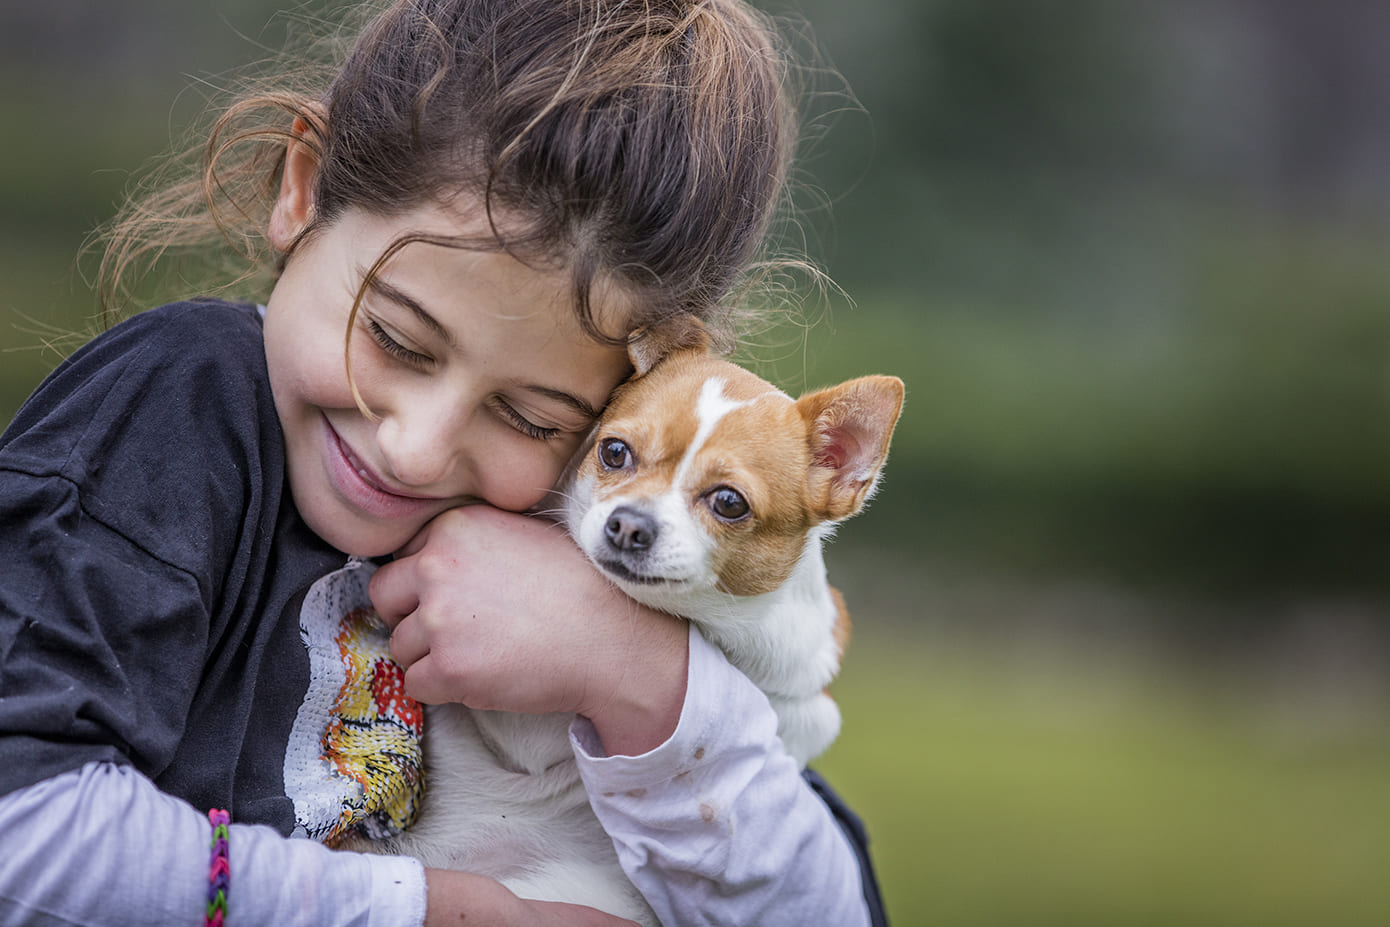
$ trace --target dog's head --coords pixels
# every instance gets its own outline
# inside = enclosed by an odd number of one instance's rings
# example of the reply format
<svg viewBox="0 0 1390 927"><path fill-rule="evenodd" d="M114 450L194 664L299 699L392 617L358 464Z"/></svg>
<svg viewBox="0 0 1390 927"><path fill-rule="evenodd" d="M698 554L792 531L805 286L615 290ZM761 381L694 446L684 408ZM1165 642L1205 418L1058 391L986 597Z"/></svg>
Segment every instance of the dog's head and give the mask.
<svg viewBox="0 0 1390 927"><path fill-rule="evenodd" d="M569 526L589 558L636 599L681 614L693 595L712 592L748 597L772 591L787 579L809 541L860 510L877 483L904 396L903 382L893 377L863 377L793 399L755 375L710 353L708 341L698 324L687 320L644 333L629 348L636 373L615 395L594 432L592 447L580 464L566 505Z"/></svg>

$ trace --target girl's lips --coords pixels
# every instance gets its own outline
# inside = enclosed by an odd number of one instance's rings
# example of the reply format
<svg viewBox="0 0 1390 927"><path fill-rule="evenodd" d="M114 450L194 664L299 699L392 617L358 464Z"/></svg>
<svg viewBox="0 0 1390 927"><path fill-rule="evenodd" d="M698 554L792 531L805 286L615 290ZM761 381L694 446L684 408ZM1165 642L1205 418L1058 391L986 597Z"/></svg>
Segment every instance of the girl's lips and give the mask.
<svg viewBox="0 0 1390 927"><path fill-rule="evenodd" d="M432 514L443 506L445 500L437 497L402 493L388 488L376 474L356 456L325 418L327 470L336 488L345 500L368 515L379 518L401 518Z"/></svg>

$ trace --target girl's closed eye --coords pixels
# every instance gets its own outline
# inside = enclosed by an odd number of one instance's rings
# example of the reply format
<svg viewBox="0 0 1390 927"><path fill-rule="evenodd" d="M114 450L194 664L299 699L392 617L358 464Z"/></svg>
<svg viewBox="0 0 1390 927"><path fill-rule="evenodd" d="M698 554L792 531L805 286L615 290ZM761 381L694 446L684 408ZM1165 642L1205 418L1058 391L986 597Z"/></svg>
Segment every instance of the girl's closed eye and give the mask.
<svg viewBox="0 0 1390 927"><path fill-rule="evenodd" d="M530 438L538 440L551 440L559 437L565 433L563 428L542 426L533 422L516 409L513 405L501 396L495 396L492 405L499 415L518 431Z"/></svg>
<svg viewBox="0 0 1390 927"><path fill-rule="evenodd" d="M412 349L406 345L407 339L399 333L372 316L363 314L364 324L372 339L388 354L412 366L423 367L430 365L434 360L431 356Z"/></svg>

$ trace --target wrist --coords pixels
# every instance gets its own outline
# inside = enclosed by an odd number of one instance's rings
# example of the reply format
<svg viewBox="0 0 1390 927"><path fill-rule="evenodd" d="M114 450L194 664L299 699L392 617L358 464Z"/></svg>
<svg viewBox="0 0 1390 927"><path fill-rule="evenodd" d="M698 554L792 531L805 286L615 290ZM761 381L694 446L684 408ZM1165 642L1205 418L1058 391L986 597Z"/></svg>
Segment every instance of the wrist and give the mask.
<svg viewBox="0 0 1390 927"><path fill-rule="evenodd" d="M686 622L653 612L651 619L638 624L643 628L636 652L641 658L615 662L612 669L620 675L612 685L604 687L608 694L599 704L579 712L591 722L606 754L610 756L637 756L654 750L669 739L676 730L684 706L689 662L689 631Z"/></svg>
<svg viewBox="0 0 1390 927"><path fill-rule="evenodd" d="M496 880L469 873L432 869L425 869L427 900L423 927L454 924L471 917L480 919L482 923L499 923L501 918L516 901L515 896Z"/></svg>

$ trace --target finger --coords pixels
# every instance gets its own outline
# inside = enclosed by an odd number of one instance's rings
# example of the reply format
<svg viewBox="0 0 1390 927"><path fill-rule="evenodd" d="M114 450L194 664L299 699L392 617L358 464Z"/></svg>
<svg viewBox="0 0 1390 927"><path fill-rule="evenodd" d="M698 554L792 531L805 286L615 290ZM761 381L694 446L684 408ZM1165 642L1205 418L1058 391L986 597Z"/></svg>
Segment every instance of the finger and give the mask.
<svg viewBox="0 0 1390 927"><path fill-rule="evenodd" d="M441 682L434 666L434 661L428 653L406 669L404 676L404 684L406 693L417 701L429 705L437 705L456 700Z"/></svg>
<svg viewBox="0 0 1390 927"><path fill-rule="evenodd" d="M403 667L408 669L426 656L431 651L421 623L418 618L413 620L403 620L396 625L389 638L389 647L392 658Z"/></svg>
<svg viewBox="0 0 1390 927"><path fill-rule="evenodd" d="M378 614L389 628L394 629L408 616L416 611L420 605L418 593L419 586L415 578L415 559L405 559L391 562L379 567L369 581L368 594Z"/></svg>

